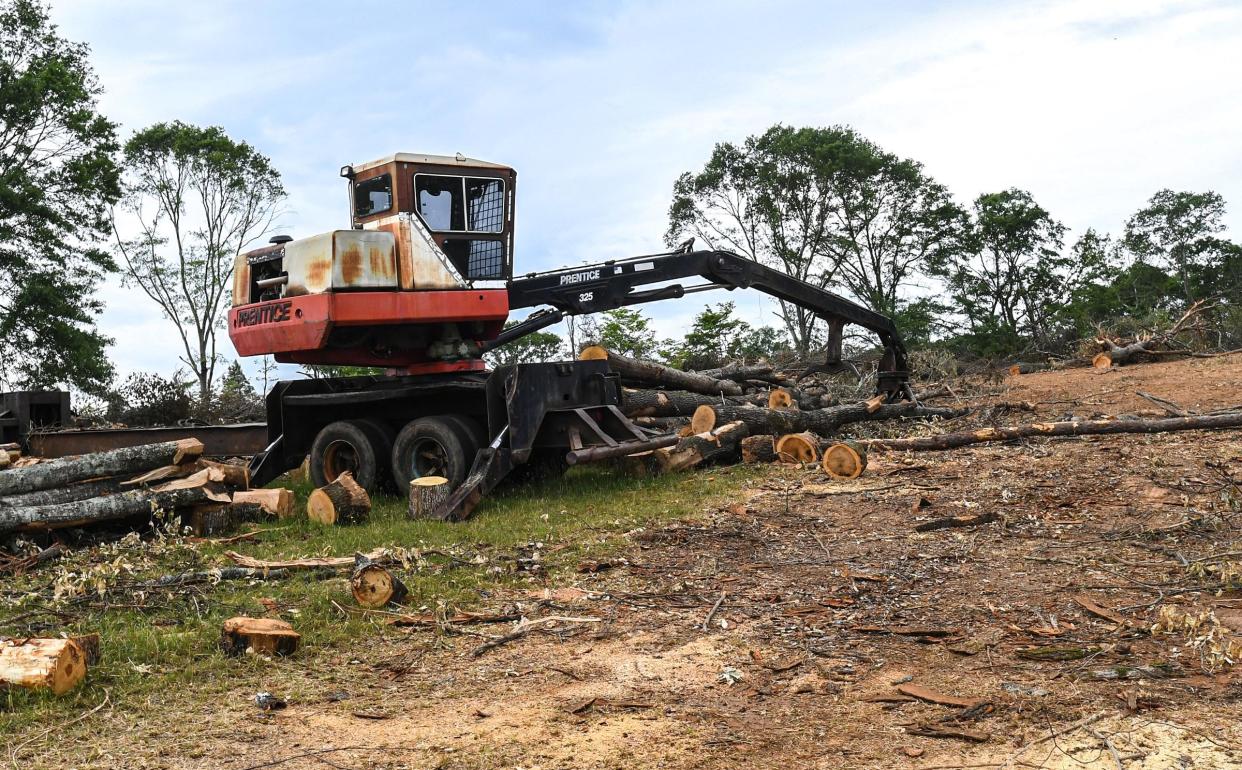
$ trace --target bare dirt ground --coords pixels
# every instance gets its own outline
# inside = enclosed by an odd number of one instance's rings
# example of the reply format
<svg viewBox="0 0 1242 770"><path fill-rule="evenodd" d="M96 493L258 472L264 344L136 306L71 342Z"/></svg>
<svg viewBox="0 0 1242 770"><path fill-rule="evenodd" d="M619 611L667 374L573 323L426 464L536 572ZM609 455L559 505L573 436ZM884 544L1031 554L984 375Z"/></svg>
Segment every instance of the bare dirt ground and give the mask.
<svg viewBox="0 0 1242 770"><path fill-rule="evenodd" d="M724 768L1075 768L1079 770L1242 767L1239 671L1213 652L1242 626L1242 598L1230 559L1240 559L1242 433L1235 431L1030 440L914 455L876 455L861 480L830 484L817 470L775 469L736 500L695 520L632 533L628 564L520 594L488 597L489 610L519 605L532 618L552 615L599 622L560 622L474 656L481 642L511 630L508 625L470 626L447 633L423 628L351 653L322 670L322 690L272 714L258 714L240 693L220 711L201 715L202 733L176 766L211 768ZM995 386L992 402L1034 402L1033 411L992 410L974 418L1002 423L1160 411L1137 390L1172 400L1188 411L1208 411L1242 403L1242 356L1136 366L1112 371L1076 370L1023 376ZM1162 609L1214 614L1185 632L1151 633ZM991 524L917 532L914 526L939 517L998 513Z"/></svg>

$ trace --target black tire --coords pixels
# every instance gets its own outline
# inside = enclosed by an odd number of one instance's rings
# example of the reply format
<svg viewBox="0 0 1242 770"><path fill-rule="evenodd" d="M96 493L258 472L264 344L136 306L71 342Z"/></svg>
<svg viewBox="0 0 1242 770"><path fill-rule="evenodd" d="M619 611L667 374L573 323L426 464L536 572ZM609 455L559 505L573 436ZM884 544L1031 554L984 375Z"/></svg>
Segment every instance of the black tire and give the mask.
<svg viewBox="0 0 1242 770"><path fill-rule="evenodd" d="M369 493L379 490L391 493L398 491L392 477L389 459L395 439L396 431L387 424L373 420L365 419L355 421L368 437L372 446L377 469L375 489L367 488Z"/></svg>
<svg viewBox="0 0 1242 770"><path fill-rule="evenodd" d="M391 453L391 472L398 489L408 489L409 482L414 478L432 475L447 477L451 487L456 488L466 478L477 451L475 440L469 429L454 416L432 416L417 419L407 424L398 434Z"/></svg>
<svg viewBox="0 0 1242 770"><path fill-rule="evenodd" d="M385 446L382 432L374 422L361 421L337 421L326 426L318 433L311 447L309 468L311 480L317 488L333 481L341 471L350 470L357 483L369 492L375 491L382 479L381 460L384 455L377 455L377 449Z"/></svg>

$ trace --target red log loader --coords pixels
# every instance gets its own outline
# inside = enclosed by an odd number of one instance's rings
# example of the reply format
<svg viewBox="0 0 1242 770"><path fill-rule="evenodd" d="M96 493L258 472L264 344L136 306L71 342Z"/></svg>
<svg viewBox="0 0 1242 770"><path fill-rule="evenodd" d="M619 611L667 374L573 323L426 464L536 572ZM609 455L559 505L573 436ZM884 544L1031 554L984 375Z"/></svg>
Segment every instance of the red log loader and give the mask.
<svg viewBox="0 0 1242 770"><path fill-rule="evenodd" d="M513 276L516 171L508 166L467 158L401 153L343 169L352 208L351 228L298 239L276 235L267 246L237 256L228 326L235 347L242 356L273 355L278 362L376 367L385 375L282 380L266 396L268 447L251 461L254 483L264 484L309 458L310 478L321 486L348 469L368 490L391 484L403 491L413 477L444 475L456 489L438 514L449 520L467 517L483 496L512 471L535 472L667 446L678 440L634 425L622 412L623 388L604 360L507 365L488 372L483 357L486 352L566 318L713 289L753 288L810 310L828 322L827 358L817 369L841 368L843 327L852 323L876 333L884 349L878 372L878 392L891 401L911 399L904 345L891 320L847 300L731 252L693 249L692 242L675 251ZM510 311L540 308L509 329L503 328ZM697 285L682 285L686 278L702 279Z"/></svg>

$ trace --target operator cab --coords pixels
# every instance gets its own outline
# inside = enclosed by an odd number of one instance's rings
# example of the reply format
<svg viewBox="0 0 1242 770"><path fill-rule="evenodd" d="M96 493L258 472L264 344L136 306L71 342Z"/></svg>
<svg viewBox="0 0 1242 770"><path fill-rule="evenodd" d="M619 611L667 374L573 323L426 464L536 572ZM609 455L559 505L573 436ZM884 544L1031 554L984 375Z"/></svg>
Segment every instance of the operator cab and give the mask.
<svg viewBox="0 0 1242 770"><path fill-rule="evenodd" d="M241 355L273 354L281 362L348 364L402 369L409 372L482 370L481 348L500 333L509 312L505 284L512 276L515 171L507 166L464 157L401 153L340 169L349 186L350 228L300 238L274 237L268 245L236 257L229 334Z"/></svg>
<svg viewBox="0 0 1242 770"><path fill-rule="evenodd" d="M389 229L404 216L415 218L460 276L467 282L510 279L512 271L513 200L516 172L507 166L469 158L399 153L371 162L342 168L341 175L349 180L353 227L357 229Z"/></svg>

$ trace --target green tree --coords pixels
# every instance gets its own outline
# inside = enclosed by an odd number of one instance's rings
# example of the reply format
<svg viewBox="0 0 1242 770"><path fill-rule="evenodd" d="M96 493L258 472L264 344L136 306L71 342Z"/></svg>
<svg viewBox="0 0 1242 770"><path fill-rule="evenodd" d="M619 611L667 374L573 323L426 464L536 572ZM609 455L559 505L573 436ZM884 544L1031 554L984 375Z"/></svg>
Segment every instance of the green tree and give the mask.
<svg viewBox="0 0 1242 770"><path fill-rule="evenodd" d="M247 143L230 139L220 127L203 128L179 122L155 124L135 134L125 145L126 192L124 202L124 223L113 217L117 248L124 260L129 282L141 288L172 323L183 345L183 360L196 378L200 401L210 398L218 362L217 335L227 313L235 256L270 229L285 194L280 178L268 159ZM127 225L134 225L138 236L124 240L119 233Z"/></svg>
<svg viewBox="0 0 1242 770"><path fill-rule="evenodd" d="M667 344L659 340L650 325L650 321L642 312L627 308L619 308L601 313L596 343L613 352L636 358L657 358L663 356Z"/></svg>
<svg viewBox="0 0 1242 770"><path fill-rule="evenodd" d="M263 416L262 400L239 362L234 360L221 378L213 407L205 416L210 419L217 419L230 422L259 419Z"/></svg>
<svg viewBox="0 0 1242 770"><path fill-rule="evenodd" d="M691 234L714 248L731 249L816 286L826 287L839 279L858 300L881 313L894 314L904 307L903 289L912 285L927 265L961 249L967 219L945 188L929 178L918 163L889 154L848 127L795 129L777 124L762 135L749 137L741 146L719 143L702 172L682 175L675 184L667 240L670 245ZM781 314L790 337L801 356L809 354L817 318L811 311L781 303Z"/></svg>
<svg viewBox="0 0 1242 770"><path fill-rule="evenodd" d="M724 302L713 307L709 305L697 314L690 329L676 349L672 357L674 364L684 369L702 369L718 367L736 355L740 338L749 329L749 325L734 316L735 306L733 302Z"/></svg>
<svg viewBox="0 0 1242 770"><path fill-rule="evenodd" d="M93 292L103 275L117 269L108 252L98 246L107 231L107 206L118 198L118 171L113 157L117 149L114 125L97 112L97 99L102 91L88 62L88 46L59 37L44 5L31 0L0 1L0 384L28 388L66 385L101 394L113 373L104 351L110 341L94 327L102 305Z"/></svg>
<svg viewBox="0 0 1242 770"><path fill-rule="evenodd" d="M486 355L489 365L493 368L513 364L546 362L560 360L564 357L564 342L560 336L554 333L545 331L537 331L496 349ZM510 321L505 324L506 330L516 325L519 321Z"/></svg>
<svg viewBox="0 0 1242 770"><path fill-rule="evenodd" d="M1217 236L1224 230L1225 203L1222 196L1212 191L1202 193L1180 192L1164 189L1152 196L1146 207L1135 213L1126 223L1124 241L1126 248L1140 260L1154 263L1167 269L1179 279L1184 299L1188 302L1201 298L1211 291L1200 278L1205 271L1210 274L1230 259L1238 247Z"/></svg>
<svg viewBox="0 0 1242 770"><path fill-rule="evenodd" d="M1044 349L1049 345L1061 305L1071 288L1089 280L1103 267L1093 261L1083 264L1061 253L1066 228L1037 203L1028 192L1014 189L981 195L974 202L973 249L938 264L947 281L958 310L965 316L979 353L1014 353L1032 343Z"/></svg>

